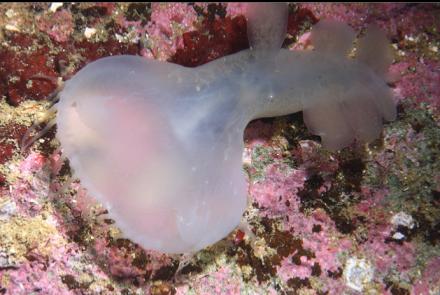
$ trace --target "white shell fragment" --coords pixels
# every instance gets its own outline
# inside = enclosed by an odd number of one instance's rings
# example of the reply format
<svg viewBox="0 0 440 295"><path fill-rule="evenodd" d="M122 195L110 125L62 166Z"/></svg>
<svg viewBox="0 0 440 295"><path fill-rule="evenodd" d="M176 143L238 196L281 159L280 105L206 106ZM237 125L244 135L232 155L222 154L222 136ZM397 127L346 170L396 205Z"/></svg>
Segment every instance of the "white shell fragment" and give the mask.
<svg viewBox="0 0 440 295"><path fill-rule="evenodd" d="M415 225L415 222L412 216L402 211L399 212L392 216L391 220L391 224L393 224L396 228L399 226L407 227L409 229L413 229Z"/></svg>
<svg viewBox="0 0 440 295"><path fill-rule="evenodd" d="M345 281L348 287L361 293L367 285L372 281L374 274L374 270L370 262L365 259L353 258L349 258L347 262L343 272Z"/></svg>

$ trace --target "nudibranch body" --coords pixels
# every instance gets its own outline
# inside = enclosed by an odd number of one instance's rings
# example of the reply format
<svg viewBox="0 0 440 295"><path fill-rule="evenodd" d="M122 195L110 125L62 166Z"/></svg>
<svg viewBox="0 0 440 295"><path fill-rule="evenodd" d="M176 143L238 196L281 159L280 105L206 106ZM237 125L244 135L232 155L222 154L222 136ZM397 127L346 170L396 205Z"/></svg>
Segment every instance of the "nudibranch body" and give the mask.
<svg viewBox="0 0 440 295"><path fill-rule="evenodd" d="M145 59L137 56L119 56L103 58L86 66L66 83L57 106L57 136L75 174L90 194L100 200L126 236L143 247L169 253L193 252L212 244L225 237L239 224L247 204L245 175L242 169L243 131L249 121L256 118L282 115L302 111L308 128L321 137L324 147L337 149L349 144L355 139L368 141L378 137L382 126L382 119L393 120L396 112L384 75L389 62L387 43L383 35L377 30L371 30L360 40L356 59L349 59L347 55L354 39L354 32L347 26L333 22L321 22L311 31L315 51L291 51L280 48L285 36L287 6L283 4L248 4L248 32L251 48L195 68L187 68L174 64Z"/></svg>

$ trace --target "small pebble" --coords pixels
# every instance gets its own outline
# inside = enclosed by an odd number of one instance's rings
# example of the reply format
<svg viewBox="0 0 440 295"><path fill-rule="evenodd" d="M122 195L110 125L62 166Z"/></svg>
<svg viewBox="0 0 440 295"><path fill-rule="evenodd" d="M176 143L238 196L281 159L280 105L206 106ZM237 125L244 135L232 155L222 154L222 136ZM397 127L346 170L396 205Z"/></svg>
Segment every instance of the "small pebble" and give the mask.
<svg viewBox="0 0 440 295"><path fill-rule="evenodd" d="M92 28L86 27L84 34L84 36L88 39L92 37L92 36L96 34L97 30L94 28Z"/></svg>
<svg viewBox="0 0 440 295"><path fill-rule="evenodd" d="M411 215L408 214L402 211L400 211L391 218L391 222L395 227L402 226L406 227L410 229L413 229L415 225L415 222Z"/></svg>
<svg viewBox="0 0 440 295"><path fill-rule="evenodd" d="M0 200L0 221L3 221L8 219L16 213L17 209L15 202L9 199L5 199L7 200Z"/></svg>
<svg viewBox="0 0 440 295"><path fill-rule="evenodd" d="M348 287L361 293L366 286L372 281L374 274L374 270L371 264L365 259L354 258L350 258L347 262L344 271L344 278Z"/></svg>
<svg viewBox="0 0 440 295"><path fill-rule="evenodd" d="M61 2L55 2L51 3L49 10L49 11L53 12L53 13L57 11L58 9L59 8L63 6L63 3Z"/></svg>

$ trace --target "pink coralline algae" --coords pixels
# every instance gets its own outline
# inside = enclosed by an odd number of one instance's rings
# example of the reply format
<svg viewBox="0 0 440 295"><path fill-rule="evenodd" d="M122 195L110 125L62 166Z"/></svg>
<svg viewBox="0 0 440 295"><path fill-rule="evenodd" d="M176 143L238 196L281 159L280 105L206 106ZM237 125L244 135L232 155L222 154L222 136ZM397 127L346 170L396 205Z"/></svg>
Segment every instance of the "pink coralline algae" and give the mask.
<svg viewBox="0 0 440 295"><path fill-rule="evenodd" d="M251 184L250 188L253 197L260 207L262 212L265 212L265 207L271 211L266 213L273 216L278 214L283 215L287 212L288 207L297 205L298 200L295 199L298 188L302 188L306 177L305 172L301 170L292 171L285 181L279 181L284 178L278 167L270 164L265 172L266 176L264 182L259 182L255 184Z"/></svg>
<svg viewBox="0 0 440 295"><path fill-rule="evenodd" d="M279 164L267 166L264 180L250 186L250 192L258 206L261 215L273 219L281 219L283 229L297 239L299 247L282 260L276 271L281 279L288 283L294 280L304 281L313 275L319 277L324 280L328 279L328 274L337 273L342 264L338 257L341 253L348 253L352 246L351 241L338 234L333 222L323 210L317 210L309 217L300 212L301 202L297 194L299 189L303 188L307 175L304 170L292 170Z"/></svg>
<svg viewBox="0 0 440 295"><path fill-rule="evenodd" d="M58 42L66 42L70 37L74 30L73 25L74 27L72 15L69 11L63 9L55 12L55 13L46 15L41 17L37 17L36 21L37 25L40 30L45 32L53 39Z"/></svg>
<svg viewBox="0 0 440 295"><path fill-rule="evenodd" d="M185 3L153 3L151 8L152 10L150 23L146 27L146 32L151 44L150 49L155 59L165 60L171 57L178 49L183 47L183 40L182 33L193 30L197 19L196 13L192 7Z"/></svg>
<svg viewBox="0 0 440 295"><path fill-rule="evenodd" d="M318 138L308 133L300 114L252 121L245 131L244 168L249 178L249 206L243 219L243 227L215 245L188 257L172 256L143 249L124 237L104 210L72 176L69 165L58 148L54 127L29 148L21 151L20 142L33 121L49 103L49 96L58 86L56 81L64 80L90 62L104 56L126 54L134 54L190 66L196 66L248 47L243 3L94 4L65 3L55 11L50 11L50 4L5 4L0 4L0 12L7 17L0 19L0 179L0 294L336 294L438 294L440 290L440 258L440 89L439 85L440 7L436 4L289 4L289 32L283 47L310 50L308 38L312 25L325 18L345 21L361 34L368 23L376 24L386 32L394 48L394 62L390 68L390 80L398 110L398 120L385 125L380 139L366 145L356 144L332 154L322 148ZM86 28L97 29L92 37L84 35Z"/></svg>
<svg viewBox="0 0 440 295"><path fill-rule="evenodd" d="M401 75L401 79L399 85L395 90L398 98L407 97L412 96L414 104L427 103L438 110L440 107L440 88L438 85L438 81L440 81L440 61L428 61L422 60L418 62L414 56L407 61L403 61L393 66L393 70L397 72ZM418 87L415 85L423 85L423 87Z"/></svg>
<svg viewBox="0 0 440 295"><path fill-rule="evenodd" d="M412 289L412 294L435 294L440 292L440 274L438 270L440 269L440 257L436 257L427 263L427 265L423 272L422 278L416 282Z"/></svg>

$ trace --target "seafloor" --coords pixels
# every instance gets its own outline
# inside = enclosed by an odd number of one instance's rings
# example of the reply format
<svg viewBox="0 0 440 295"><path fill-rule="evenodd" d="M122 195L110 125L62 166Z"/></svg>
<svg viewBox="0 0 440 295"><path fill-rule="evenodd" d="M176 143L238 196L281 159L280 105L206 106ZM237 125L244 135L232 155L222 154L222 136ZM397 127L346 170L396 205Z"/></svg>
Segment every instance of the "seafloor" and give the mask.
<svg viewBox="0 0 440 295"><path fill-rule="evenodd" d="M343 20L360 33L370 23L378 24L387 34L394 48L394 61L390 70L397 79L392 85L398 109L398 120L386 124L380 139L367 145L357 144L334 153L322 149L318 138L307 133L300 113L280 118L258 120L250 123L245 133L244 167L248 175L251 203L244 217L257 237L252 241L241 231L234 232L221 242L190 257L170 256L144 250L130 241L122 238L103 208L92 200L73 177L67 162L60 161L60 148L55 138L56 127L52 128L31 146L23 148L22 140L33 123L41 122L32 132L38 132L51 117L46 111L50 105L49 98L63 82L89 62L108 55L135 54L189 66L196 66L248 47L245 21L240 4L110 4L64 3L22 4L2 3L0 10L0 294L367 294L440 294L440 8L440 4L290 4L288 37L283 46L302 49L307 46L307 38L311 25L324 18Z"/></svg>

